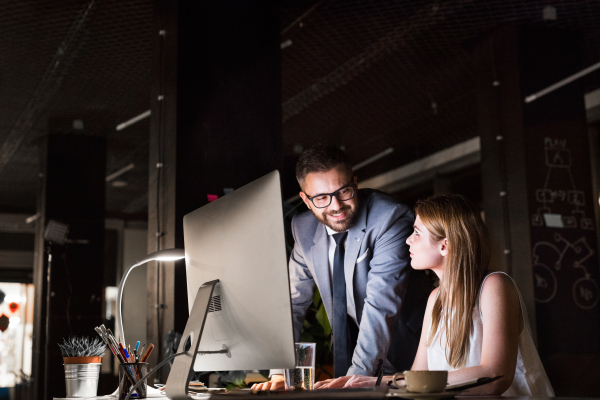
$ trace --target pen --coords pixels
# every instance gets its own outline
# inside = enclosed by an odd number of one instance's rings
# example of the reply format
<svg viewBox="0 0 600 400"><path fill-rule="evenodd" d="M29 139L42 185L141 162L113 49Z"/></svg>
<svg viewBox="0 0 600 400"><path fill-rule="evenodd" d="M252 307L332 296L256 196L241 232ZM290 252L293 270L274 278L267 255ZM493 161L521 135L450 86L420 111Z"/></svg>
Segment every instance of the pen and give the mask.
<svg viewBox="0 0 600 400"><path fill-rule="evenodd" d="M119 343L119 348L120 352L122 355L125 361L125 363L127 363L129 358L124 347L122 343Z"/></svg>
<svg viewBox="0 0 600 400"><path fill-rule="evenodd" d="M377 380L375 386L379 386L381 383L383 375L383 370L384 372L383 365L383 360L381 359L379 359L376 370Z"/></svg>
<svg viewBox="0 0 600 400"><path fill-rule="evenodd" d="M137 341L136 345L134 349L134 352L137 357L138 352L137 354L137 352L140 345L140 341Z"/></svg>
<svg viewBox="0 0 600 400"><path fill-rule="evenodd" d="M125 359L129 361L127 362L131 362L131 358L129 353L123 346L123 350L125 357Z"/></svg>

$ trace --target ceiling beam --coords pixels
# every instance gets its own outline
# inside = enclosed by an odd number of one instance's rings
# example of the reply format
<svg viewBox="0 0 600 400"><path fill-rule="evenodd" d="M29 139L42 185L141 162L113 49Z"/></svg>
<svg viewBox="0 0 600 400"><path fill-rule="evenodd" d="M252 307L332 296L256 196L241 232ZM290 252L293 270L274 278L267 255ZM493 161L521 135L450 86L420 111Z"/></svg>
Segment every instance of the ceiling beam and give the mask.
<svg viewBox="0 0 600 400"><path fill-rule="evenodd" d="M35 233L36 223L27 224L26 219L32 215L28 214L18 214L0 213L0 232L21 233Z"/></svg>
<svg viewBox="0 0 600 400"><path fill-rule="evenodd" d="M433 179L437 174L447 174L479 163L481 159L480 148L480 138L478 136L450 147L418 160L365 180L359 183L359 188L367 188L378 189L389 193L393 193L407 188Z"/></svg>

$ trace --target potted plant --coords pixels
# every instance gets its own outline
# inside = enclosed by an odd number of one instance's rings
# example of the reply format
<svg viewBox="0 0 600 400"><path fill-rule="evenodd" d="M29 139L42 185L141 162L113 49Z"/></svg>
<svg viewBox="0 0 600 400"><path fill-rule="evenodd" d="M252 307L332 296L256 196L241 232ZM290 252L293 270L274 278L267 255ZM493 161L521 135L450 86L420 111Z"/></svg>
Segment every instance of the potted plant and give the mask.
<svg viewBox="0 0 600 400"><path fill-rule="evenodd" d="M73 336L68 339L63 339L63 344L58 344L64 361L66 388L66 397L95 397L97 394L97 389L101 363L101 358L106 349L105 343L101 340L97 338L91 339L87 337L77 337Z"/></svg>

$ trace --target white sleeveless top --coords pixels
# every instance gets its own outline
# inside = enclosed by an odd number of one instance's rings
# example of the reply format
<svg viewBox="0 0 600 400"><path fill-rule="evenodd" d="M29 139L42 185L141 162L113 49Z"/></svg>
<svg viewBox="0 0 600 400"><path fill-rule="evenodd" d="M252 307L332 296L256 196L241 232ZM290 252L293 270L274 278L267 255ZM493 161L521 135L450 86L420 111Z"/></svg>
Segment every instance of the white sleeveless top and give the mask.
<svg viewBox="0 0 600 400"><path fill-rule="evenodd" d="M520 293L517 288L519 296L523 318L523 329L518 338L518 358L514 378L510 387L501 395L506 396L547 396L554 397L555 395L533 342L525 307ZM485 277L481 285L479 296L473 312L473 330L470 336L470 348L466 364L463 368L479 366L481 362L481 358L483 335L483 328L482 317L479 305L482 289L486 278L495 273L500 273L509 277L514 285L514 280L508 275L502 272L493 272ZM439 331L432 343L427 349L428 369L433 370L443 370L452 371L457 369L450 366L447 362L444 349L441 344L446 341L445 332L442 332L441 341ZM431 329L431 323L428 329L428 336Z"/></svg>

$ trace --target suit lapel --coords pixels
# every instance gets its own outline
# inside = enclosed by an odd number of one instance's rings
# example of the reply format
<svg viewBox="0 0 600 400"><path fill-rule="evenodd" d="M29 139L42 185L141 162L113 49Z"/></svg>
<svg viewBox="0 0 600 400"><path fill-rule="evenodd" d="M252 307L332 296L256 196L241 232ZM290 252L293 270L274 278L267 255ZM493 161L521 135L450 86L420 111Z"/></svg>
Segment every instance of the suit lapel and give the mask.
<svg viewBox="0 0 600 400"><path fill-rule="evenodd" d="M356 263L365 233L366 227L366 205L364 204L360 207L358 219L356 225L349 230L346 242L344 261L344 270L345 274L346 288L352 288L349 291L352 301L355 305L353 280ZM361 317L357 315L357 319Z"/></svg>
<svg viewBox="0 0 600 400"><path fill-rule="evenodd" d="M324 224L318 223L315 235L313 240L314 244L311 249L311 252L314 269L314 277L320 292L321 297L326 309L328 315L332 317L332 287L330 273L328 254L327 235Z"/></svg>

